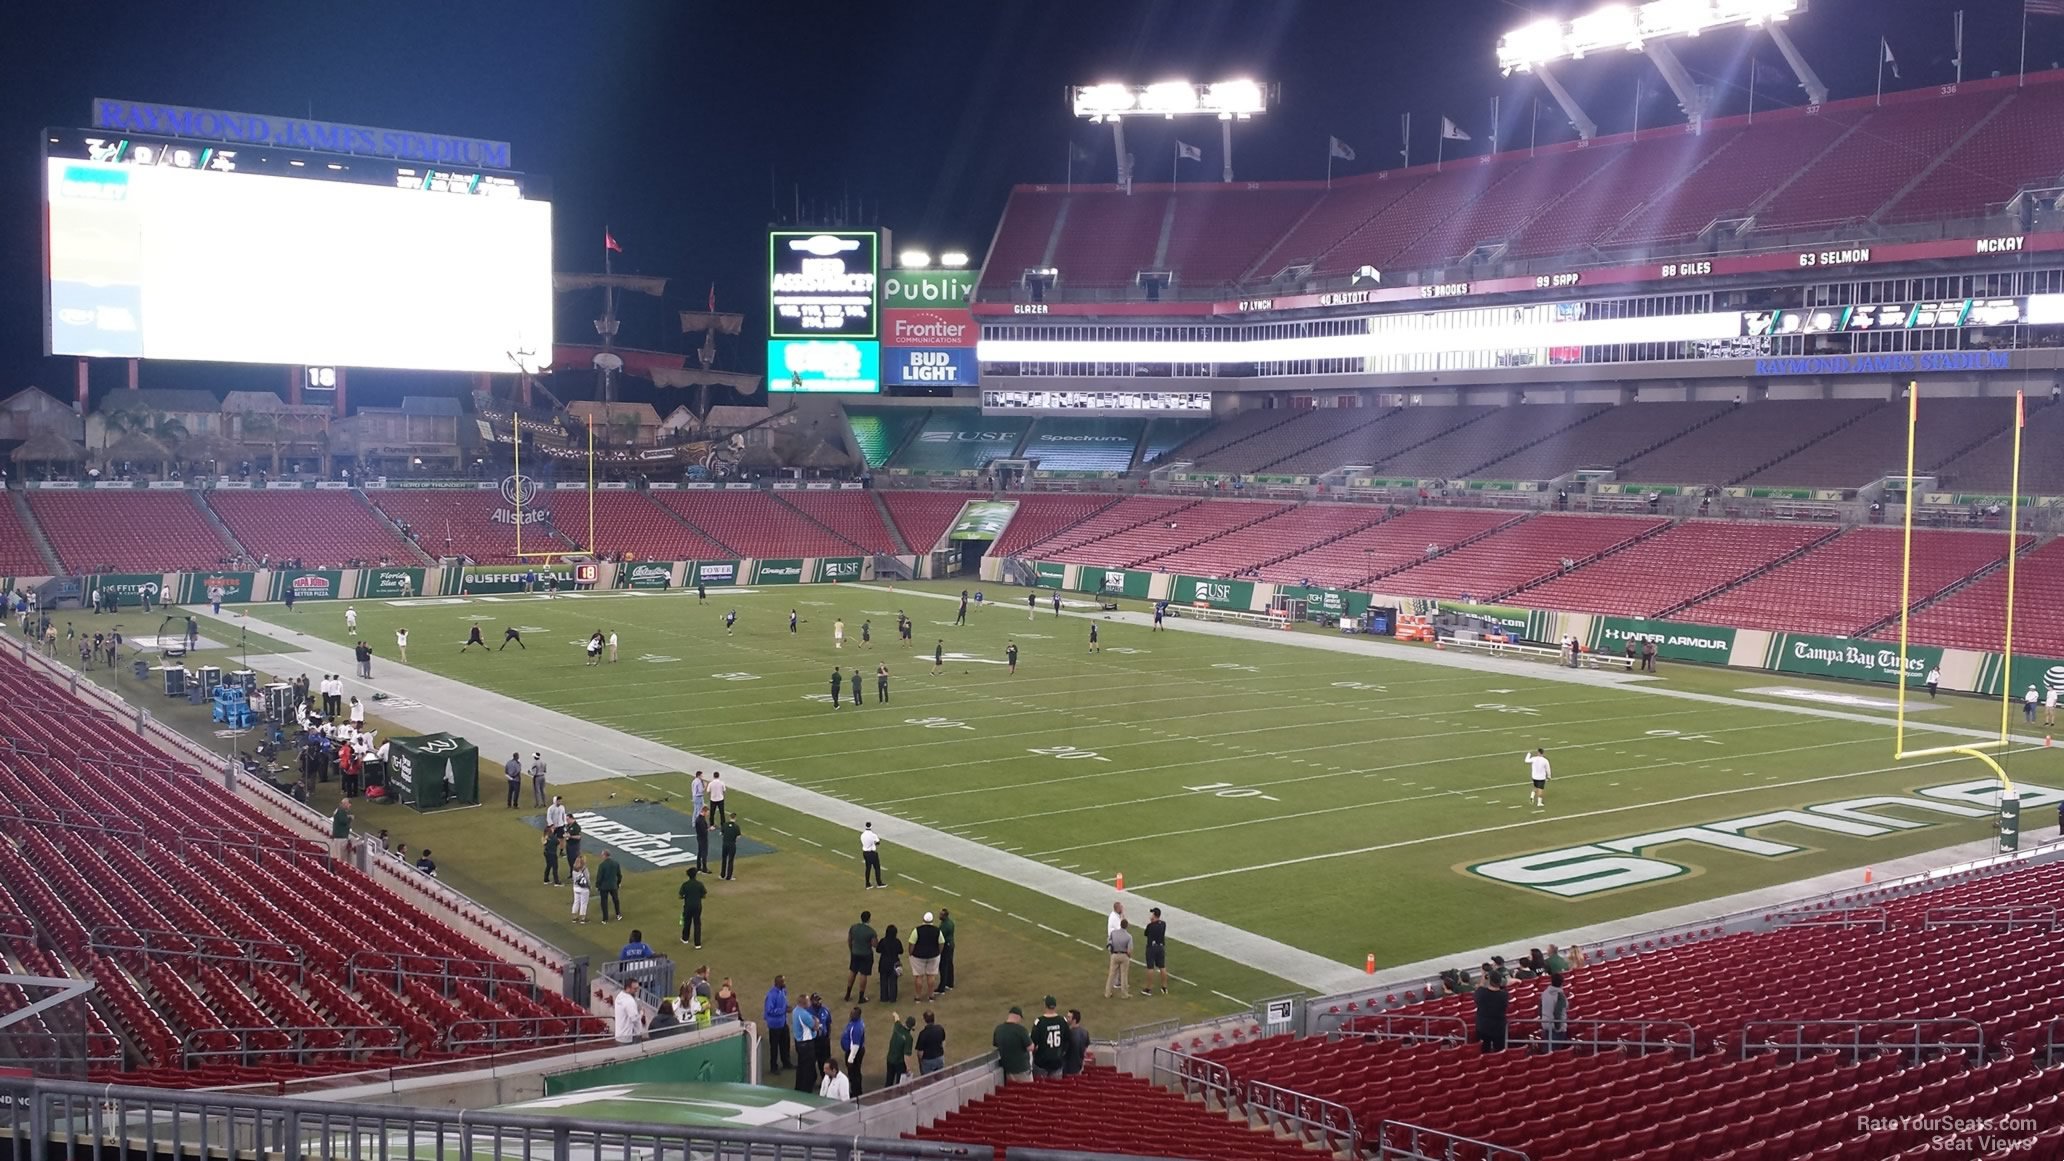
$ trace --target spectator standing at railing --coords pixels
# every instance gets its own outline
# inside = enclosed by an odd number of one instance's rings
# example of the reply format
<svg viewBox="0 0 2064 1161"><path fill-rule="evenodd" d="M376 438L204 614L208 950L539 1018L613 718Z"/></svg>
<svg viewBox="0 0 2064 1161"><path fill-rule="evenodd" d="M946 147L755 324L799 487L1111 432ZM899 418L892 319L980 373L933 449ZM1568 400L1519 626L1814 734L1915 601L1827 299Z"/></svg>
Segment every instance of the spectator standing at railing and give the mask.
<svg viewBox="0 0 2064 1161"><path fill-rule="evenodd" d="M1563 983L1563 976L1558 972L1550 972L1547 985L1541 992L1539 998L1543 1050L1553 1052L1567 1032L1568 998Z"/></svg>
<svg viewBox="0 0 2064 1161"><path fill-rule="evenodd" d="M918 1070L920 1077L943 1070L946 1035L945 1028L937 1023L934 1012L928 1010L923 1013L924 1027L918 1032L915 1042L918 1058Z"/></svg>
<svg viewBox="0 0 2064 1161"><path fill-rule="evenodd" d="M864 1064L866 1031L860 1007L851 1007L848 1020L843 1029L839 1040L840 1054L851 1096L859 1096L862 1090L861 1070Z"/></svg>
<svg viewBox="0 0 2064 1161"><path fill-rule="evenodd" d="M1067 1021L1059 1014L1056 997L1049 995L1043 998L1043 1012L1034 1022L1032 1029L1032 1064L1035 1078L1044 1080L1059 1079L1063 1074L1067 1047L1068 1029Z"/></svg>
<svg viewBox="0 0 2064 1161"><path fill-rule="evenodd" d="M892 1013L892 1026L888 1044L884 1087L892 1087L911 1076L910 1059L912 1054L916 1017Z"/></svg>
<svg viewBox="0 0 2064 1161"><path fill-rule="evenodd" d="M331 820L331 851L333 858L341 862L347 858L353 817L350 798L346 797L340 800Z"/></svg>
<svg viewBox="0 0 2064 1161"><path fill-rule="evenodd" d="M817 1043L819 1029L805 997L798 997L798 1002L789 1008L789 1030L795 1053L795 1074L797 1091L812 1092L821 1074Z"/></svg>
<svg viewBox="0 0 2064 1161"><path fill-rule="evenodd" d="M1503 976L1491 963L1484 963L1482 967L1482 975L1474 994L1476 1037L1484 1053L1503 1051L1506 1046L1508 1027L1508 996Z"/></svg>
<svg viewBox="0 0 2064 1161"><path fill-rule="evenodd" d="M768 1072L779 1072L793 1067L789 1018L789 1002L784 975L777 975L763 1002L763 1014L768 1034Z"/></svg>
<svg viewBox="0 0 2064 1161"><path fill-rule="evenodd" d="M939 912L938 928L940 937L940 950L938 970L938 992L943 993L952 991L955 985L954 957L955 953L955 925L948 909L942 907Z"/></svg>
<svg viewBox="0 0 2064 1161"><path fill-rule="evenodd" d="M631 1044L640 1039L644 1031L641 1006L638 1000L639 983L634 979L626 982L613 999L612 1003L614 1040L621 1044Z"/></svg>
<svg viewBox="0 0 2064 1161"><path fill-rule="evenodd" d="M1062 1070L1063 1077L1080 1075L1086 1064L1090 1042L1089 1034L1082 1024L1082 1017L1079 1009L1069 1009L1067 1016L1069 1026Z"/></svg>

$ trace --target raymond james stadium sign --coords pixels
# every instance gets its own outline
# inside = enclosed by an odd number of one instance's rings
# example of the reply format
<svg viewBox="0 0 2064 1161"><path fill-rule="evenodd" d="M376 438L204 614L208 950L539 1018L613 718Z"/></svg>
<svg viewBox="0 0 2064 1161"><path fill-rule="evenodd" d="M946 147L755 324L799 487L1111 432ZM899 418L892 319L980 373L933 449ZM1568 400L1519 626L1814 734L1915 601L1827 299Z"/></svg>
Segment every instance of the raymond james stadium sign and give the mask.
<svg viewBox="0 0 2064 1161"><path fill-rule="evenodd" d="M1868 838L1921 829L1946 821L1974 821L1997 816L2000 784L1993 778L1918 789L1911 795L1872 795L1797 809L1768 811L1736 819L1668 829L1466 866L1466 873L1568 900L1677 878L1700 868L1687 857L1663 858L1663 849L1689 844L1754 858L1777 858L1810 849L1802 844L1752 836L1749 832L1775 826L1799 827L1847 838ZM2064 792L2023 782L2017 785L2023 812L2064 802ZM1934 814L1925 821L1889 812Z"/></svg>
<svg viewBox="0 0 2064 1161"><path fill-rule="evenodd" d="M497 169L510 169L510 146L505 142L339 123L104 98L93 99L93 128L194 138L227 142Z"/></svg>

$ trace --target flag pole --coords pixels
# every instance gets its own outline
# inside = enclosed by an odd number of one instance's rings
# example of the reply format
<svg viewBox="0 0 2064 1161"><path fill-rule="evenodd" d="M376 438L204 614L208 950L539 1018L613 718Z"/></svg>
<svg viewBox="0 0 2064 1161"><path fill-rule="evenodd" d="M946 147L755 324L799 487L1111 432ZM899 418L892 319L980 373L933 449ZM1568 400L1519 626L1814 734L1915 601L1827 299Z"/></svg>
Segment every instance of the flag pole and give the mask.
<svg viewBox="0 0 2064 1161"><path fill-rule="evenodd" d="M1960 85L1963 79L1964 55L1964 9L1957 9L1954 15L1956 83Z"/></svg>
<svg viewBox="0 0 2064 1161"><path fill-rule="evenodd" d="M1750 61L1750 79L1747 123L1752 125L1755 109L1756 88L1759 70L1759 61L1752 53Z"/></svg>
<svg viewBox="0 0 2064 1161"><path fill-rule="evenodd" d="M1333 175L1333 169L1334 151L1330 137L1327 152L1326 187L1330 191Z"/></svg>
<svg viewBox="0 0 2064 1161"><path fill-rule="evenodd" d="M2021 23L2020 49L2017 87L2025 86L2028 24L2026 6L2024 5Z"/></svg>
<svg viewBox="0 0 2064 1161"><path fill-rule="evenodd" d="M1410 168L1410 124L1411 116L1409 112L1402 116L1402 128L1403 146L1401 153L1405 168Z"/></svg>
<svg viewBox="0 0 2064 1161"><path fill-rule="evenodd" d="M1494 94L1491 100L1491 118L1490 151L1493 155L1499 152L1500 114L1500 95Z"/></svg>
<svg viewBox="0 0 2064 1161"><path fill-rule="evenodd" d="M595 470L596 466L595 453L595 433L594 416L592 412L588 416L587 428L588 432L588 550L591 556L596 554L595 521Z"/></svg>
<svg viewBox="0 0 2064 1161"><path fill-rule="evenodd" d="M1533 99L1532 114L1530 125L1530 138L1529 153L1530 157L1535 154L1538 144L1538 122L1540 103L1537 97Z"/></svg>
<svg viewBox="0 0 2064 1161"><path fill-rule="evenodd" d="M1882 101L1884 66L1884 59L1889 47L1886 39L1881 35L1881 46L1877 66L1877 87L1875 105L1882 106ZM2024 20L2024 43L2025 41L2025 18Z"/></svg>

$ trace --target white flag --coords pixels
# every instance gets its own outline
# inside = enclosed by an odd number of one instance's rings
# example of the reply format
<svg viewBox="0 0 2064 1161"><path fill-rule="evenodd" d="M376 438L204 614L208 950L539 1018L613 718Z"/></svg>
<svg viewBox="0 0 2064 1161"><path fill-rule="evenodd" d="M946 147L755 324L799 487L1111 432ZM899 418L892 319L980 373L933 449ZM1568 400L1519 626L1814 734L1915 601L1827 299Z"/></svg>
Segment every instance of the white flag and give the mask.
<svg viewBox="0 0 2064 1161"><path fill-rule="evenodd" d="M1356 153L1353 148L1336 137L1329 137L1329 157L1352 161L1356 159Z"/></svg>
<svg viewBox="0 0 2064 1161"><path fill-rule="evenodd" d="M1201 161L1202 157L1201 148L1184 143L1179 140L1176 143L1176 150L1179 159Z"/></svg>
<svg viewBox="0 0 2064 1161"><path fill-rule="evenodd" d="M1896 80L1901 77L1898 63L1889 45L1889 41L1881 37L1882 55L1882 63L1890 66L1892 74Z"/></svg>
<svg viewBox="0 0 2064 1161"><path fill-rule="evenodd" d="M1444 116L1441 125L1441 137L1445 139L1464 141L1472 140L1471 135L1459 127L1450 119Z"/></svg>

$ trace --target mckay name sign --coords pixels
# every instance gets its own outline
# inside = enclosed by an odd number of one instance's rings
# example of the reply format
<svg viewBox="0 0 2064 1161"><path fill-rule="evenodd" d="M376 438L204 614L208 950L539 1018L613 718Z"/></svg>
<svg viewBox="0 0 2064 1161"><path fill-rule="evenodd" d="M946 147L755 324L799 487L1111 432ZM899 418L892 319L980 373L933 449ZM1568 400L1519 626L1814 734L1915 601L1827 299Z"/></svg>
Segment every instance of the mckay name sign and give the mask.
<svg viewBox="0 0 2064 1161"><path fill-rule="evenodd" d="M93 128L310 150L500 169L510 169L510 146L506 142L339 123L104 98L93 99Z"/></svg>

